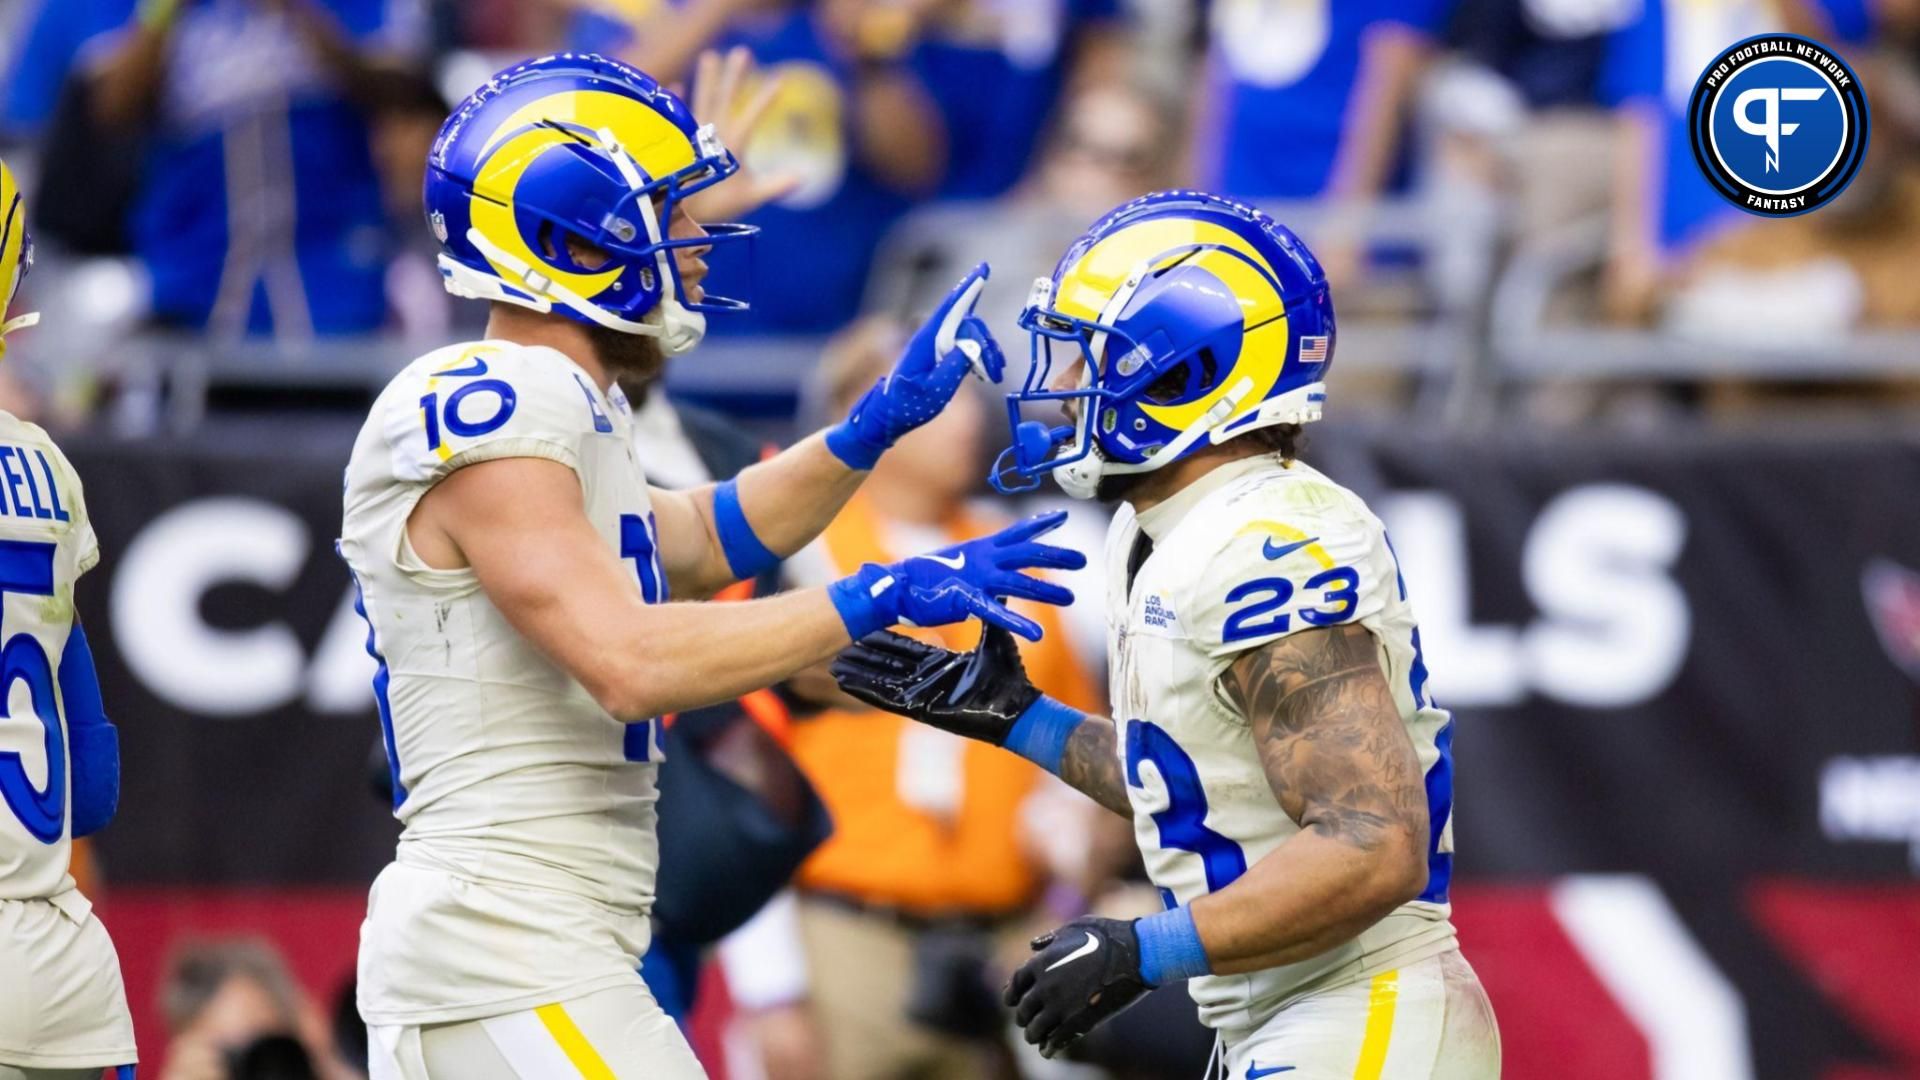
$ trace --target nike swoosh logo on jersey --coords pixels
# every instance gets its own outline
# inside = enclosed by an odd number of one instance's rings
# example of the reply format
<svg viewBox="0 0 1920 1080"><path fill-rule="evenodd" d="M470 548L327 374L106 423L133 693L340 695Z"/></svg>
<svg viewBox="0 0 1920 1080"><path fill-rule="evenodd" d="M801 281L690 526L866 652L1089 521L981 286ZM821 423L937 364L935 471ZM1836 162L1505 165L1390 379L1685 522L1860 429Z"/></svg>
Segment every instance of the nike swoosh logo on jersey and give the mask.
<svg viewBox="0 0 1920 1080"><path fill-rule="evenodd" d="M1281 1066L1265 1068L1259 1068L1256 1063L1250 1063L1246 1074L1247 1080L1255 1080L1276 1074L1296 1070L1295 1066Z"/></svg>
<svg viewBox="0 0 1920 1080"><path fill-rule="evenodd" d="M1297 550L1318 542L1319 537L1311 537L1296 542L1276 547L1272 538L1268 538L1263 544L1263 553L1268 560L1277 560Z"/></svg>
<svg viewBox="0 0 1920 1080"><path fill-rule="evenodd" d="M964 568L966 559L965 552L961 552L953 556L944 556L936 554L926 554L921 557L948 567L957 571Z"/></svg>
<svg viewBox="0 0 1920 1080"><path fill-rule="evenodd" d="M1090 954L1097 950L1099 946L1099 940L1089 932L1086 932L1086 940L1082 946L1051 964L1044 970L1049 972Z"/></svg>

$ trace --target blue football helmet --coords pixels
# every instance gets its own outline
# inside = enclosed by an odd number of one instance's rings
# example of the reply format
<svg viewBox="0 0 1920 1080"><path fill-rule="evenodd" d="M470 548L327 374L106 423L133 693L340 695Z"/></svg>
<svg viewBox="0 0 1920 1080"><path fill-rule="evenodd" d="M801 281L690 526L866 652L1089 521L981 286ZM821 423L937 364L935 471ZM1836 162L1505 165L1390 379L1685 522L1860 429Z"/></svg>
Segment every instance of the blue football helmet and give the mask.
<svg viewBox="0 0 1920 1080"><path fill-rule="evenodd" d="M526 62L501 72L469 96L444 123L430 153L424 200L431 227L445 249L439 260L447 288L458 296L506 302L623 332L656 337L667 355L683 353L702 340L707 312L745 309L744 301L713 297L690 303L673 258L675 248L744 242L758 229L737 224L707 224L705 238L668 238L668 225L677 203L735 173L739 165L708 124L698 124L682 101L639 70L597 54L560 54ZM604 264L584 265L569 252L567 238L583 240L611 256Z"/></svg>
<svg viewBox="0 0 1920 1080"><path fill-rule="evenodd" d="M38 313L26 313L8 320L6 314L33 262L33 244L27 229L27 212L23 196L11 171L0 160L0 321L0 354L2 358L6 352L5 335L15 330L35 325L39 320Z"/></svg>
<svg viewBox="0 0 1920 1080"><path fill-rule="evenodd" d="M1315 258L1294 234L1257 209L1204 192L1176 190L1146 195L1107 213L1067 249L1050 278L1037 279L1019 324L1031 334L1033 361L1021 390L1007 395L1013 442L997 459L990 480L1002 492L1032 491L1048 473L1074 498L1092 498L1103 476L1146 472L1260 427L1319 420L1334 346L1334 315L1325 275ZM1022 416L1025 407L1066 408L1072 421L1061 425ZM1054 389L1056 346L1070 346L1061 370L1078 369L1074 385Z"/></svg>

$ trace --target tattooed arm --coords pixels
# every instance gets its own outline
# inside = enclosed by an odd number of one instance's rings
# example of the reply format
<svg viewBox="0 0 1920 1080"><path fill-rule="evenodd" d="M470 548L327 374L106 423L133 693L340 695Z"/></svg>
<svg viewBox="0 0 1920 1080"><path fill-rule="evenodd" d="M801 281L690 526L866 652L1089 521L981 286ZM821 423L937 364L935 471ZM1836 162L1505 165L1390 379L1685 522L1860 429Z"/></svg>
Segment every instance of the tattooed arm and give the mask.
<svg viewBox="0 0 1920 1080"><path fill-rule="evenodd" d="M1273 795L1302 829L1226 888L1192 902L1192 916L1214 974L1249 972L1306 959L1346 941L1420 893L1426 882L1425 852L1429 830L1422 771L1378 661L1375 639L1367 629L1352 624L1300 632L1244 654L1222 677L1223 689L1248 720Z"/></svg>
<svg viewBox="0 0 1920 1080"><path fill-rule="evenodd" d="M1110 718L1089 714L1073 729L1059 763L1058 774L1063 781L1087 795L1102 806L1124 817L1131 818L1132 812L1116 744L1116 726Z"/></svg>

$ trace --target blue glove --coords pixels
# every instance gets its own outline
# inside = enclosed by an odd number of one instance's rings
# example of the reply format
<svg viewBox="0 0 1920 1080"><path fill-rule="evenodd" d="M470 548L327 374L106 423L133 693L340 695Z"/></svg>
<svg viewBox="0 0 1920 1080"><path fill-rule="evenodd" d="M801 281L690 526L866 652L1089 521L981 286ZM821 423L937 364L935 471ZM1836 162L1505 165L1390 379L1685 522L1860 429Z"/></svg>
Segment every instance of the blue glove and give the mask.
<svg viewBox="0 0 1920 1080"><path fill-rule="evenodd" d="M1083 553L1037 542L1033 539L1058 527L1067 517L1063 510L1027 519L992 535L951 546L887 566L866 563L856 573L829 586L829 595L854 641L897 623L921 626L947 625L975 617L1037 642L1043 633L1040 625L1008 609L999 601L1012 596L1065 607L1075 599L1069 589L1017 572L1029 568L1079 569L1087 564Z"/></svg>
<svg viewBox="0 0 1920 1080"><path fill-rule="evenodd" d="M869 470L898 438L936 416L953 397L970 367L988 382L999 383L1004 370L1004 356L984 323L971 312L990 273L988 264L980 263L958 284L908 342L894 369L880 380L857 402L846 420L826 432L827 446L841 461L856 470Z"/></svg>

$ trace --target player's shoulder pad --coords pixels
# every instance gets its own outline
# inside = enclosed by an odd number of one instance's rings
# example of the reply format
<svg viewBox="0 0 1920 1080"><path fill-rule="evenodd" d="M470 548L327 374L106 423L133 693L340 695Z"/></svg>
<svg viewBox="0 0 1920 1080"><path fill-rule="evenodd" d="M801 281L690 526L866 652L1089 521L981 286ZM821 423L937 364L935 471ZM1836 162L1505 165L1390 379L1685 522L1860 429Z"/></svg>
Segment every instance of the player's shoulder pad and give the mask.
<svg viewBox="0 0 1920 1080"><path fill-rule="evenodd" d="M614 435L613 416L620 407L599 390L579 366L556 350L491 341L448 347L423 356L402 372L382 395L383 429L398 479L432 482L465 465L505 457L544 457L578 470L581 445L589 438Z"/></svg>
<svg viewBox="0 0 1920 1080"><path fill-rule="evenodd" d="M1291 633L1361 620L1380 612L1398 581L1381 524L1357 496L1313 471L1287 475L1262 472L1235 482L1201 504L1177 532L1176 565L1192 567L1176 602L1189 637L1212 656L1225 656L1267 643Z"/></svg>

